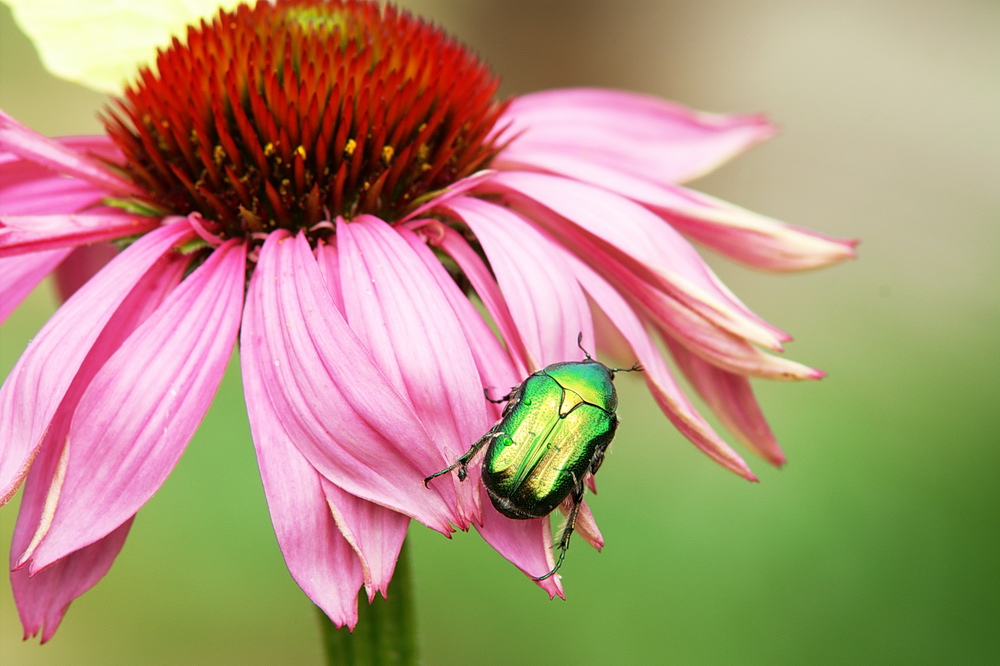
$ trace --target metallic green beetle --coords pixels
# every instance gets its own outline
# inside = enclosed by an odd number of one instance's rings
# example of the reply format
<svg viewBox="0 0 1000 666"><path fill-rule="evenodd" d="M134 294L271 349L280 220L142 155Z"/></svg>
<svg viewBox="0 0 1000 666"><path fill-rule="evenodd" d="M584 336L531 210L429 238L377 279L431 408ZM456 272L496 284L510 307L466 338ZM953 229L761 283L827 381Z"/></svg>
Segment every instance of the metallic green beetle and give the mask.
<svg viewBox="0 0 1000 666"><path fill-rule="evenodd" d="M562 564L583 498L586 475L599 469L617 428L617 396L613 381L616 372L642 370L638 364L630 368L609 368L593 358L582 348L582 335L578 342L587 358L583 361L554 363L532 374L503 398L489 400L497 403L506 402L500 420L454 464L426 478L424 483L458 468L458 479L465 480L469 463L483 447L488 445L482 464L482 480L495 508L505 516L515 519L539 518L549 514L568 497L572 495L572 505L558 542L560 554L554 569L533 580L543 580L555 574Z"/></svg>

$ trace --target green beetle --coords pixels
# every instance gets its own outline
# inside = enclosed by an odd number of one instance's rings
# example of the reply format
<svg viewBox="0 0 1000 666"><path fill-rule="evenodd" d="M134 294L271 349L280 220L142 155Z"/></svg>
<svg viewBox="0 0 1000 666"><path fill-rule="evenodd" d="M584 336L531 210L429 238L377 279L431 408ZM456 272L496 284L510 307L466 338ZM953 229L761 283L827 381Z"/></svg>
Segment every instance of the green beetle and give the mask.
<svg viewBox="0 0 1000 666"><path fill-rule="evenodd" d="M642 370L638 363L629 368L610 368L594 359L582 348L582 334L577 342L586 357L585 361L553 363L532 374L501 399L486 398L495 403L506 402L500 420L461 457L452 465L426 478L424 483L458 468L458 479L465 480L469 463L484 446L488 446L482 465L482 480L495 508L510 519L531 519L546 516L571 495L573 504L557 544L561 551L553 570L533 580L543 580L555 574L562 564L583 498L586 475L599 469L617 428L617 396L613 381L616 372Z"/></svg>

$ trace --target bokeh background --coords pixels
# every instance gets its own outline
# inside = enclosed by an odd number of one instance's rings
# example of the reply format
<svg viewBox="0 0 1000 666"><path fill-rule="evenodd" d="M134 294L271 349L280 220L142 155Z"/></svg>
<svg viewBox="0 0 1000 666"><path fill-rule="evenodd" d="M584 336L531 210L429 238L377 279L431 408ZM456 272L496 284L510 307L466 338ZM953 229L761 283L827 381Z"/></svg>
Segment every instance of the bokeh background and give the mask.
<svg viewBox="0 0 1000 666"><path fill-rule="evenodd" d="M677 434L633 378L620 380L622 425L591 503L608 543L599 555L577 539L563 569L568 600L552 602L472 533L449 540L416 525L411 530L420 642L426 664L493 663L994 663L1000 650L998 489L1000 329L1000 4L993 0L853 0L503 1L415 0L399 3L437 21L469 43L503 75L506 95L574 84L619 87L659 95L710 111L767 112L782 134L695 184L697 188L757 211L836 235L863 238L859 260L826 271L788 276L763 275L710 258L720 274L750 306L797 337L788 354L830 372L819 384L758 384L759 396L791 461L781 471L755 464L762 483L749 484L716 467ZM249 437L238 372L233 371L173 476L140 514L122 554L106 579L73 605L51 644L23 643L6 576L0 584L0 661L6 664L318 663L321 659L315 611L287 574L272 534ZM4 6L0 6L0 107L45 134L94 133L102 96L46 75ZM0 371L4 376L56 303L46 284L0 330ZM0 550L7 551L16 508L0 511Z"/></svg>

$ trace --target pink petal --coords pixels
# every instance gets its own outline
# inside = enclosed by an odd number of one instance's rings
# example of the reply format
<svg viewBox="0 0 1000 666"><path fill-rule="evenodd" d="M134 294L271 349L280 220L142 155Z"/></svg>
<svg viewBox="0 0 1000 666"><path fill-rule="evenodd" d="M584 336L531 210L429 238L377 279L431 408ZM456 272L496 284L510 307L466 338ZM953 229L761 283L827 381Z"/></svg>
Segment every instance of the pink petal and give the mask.
<svg viewBox="0 0 1000 666"><path fill-rule="evenodd" d="M438 245L456 262L462 272L466 276L499 330L502 338L506 343L518 377L523 378L542 366L530 355L513 319L507 304L489 269L464 238L459 233L447 226L438 224L435 228L440 233L429 241Z"/></svg>
<svg viewBox="0 0 1000 666"><path fill-rule="evenodd" d="M762 270L786 271L805 270L826 266L854 257L857 240L833 238L811 230L786 224L680 186L667 183L653 183L641 177L619 171L604 165L563 158L552 157L547 160L546 170L603 188L642 204L686 236L734 260Z"/></svg>
<svg viewBox="0 0 1000 666"><path fill-rule="evenodd" d="M49 432L47 442L33 463L26 481L11 546L11 586L25 632L25 638L35 635L44 627L42 642L46 642L54 633L71 602L95 584L106 574L122 546L132 521L128 520L119 528L103 539L69 555L43 571L29 577L28 569L21 569L20 554L33 547L36 532L48 527L58 490L52 496L52 503L45 501L50 494L49 489L60 484L65 468L62 443L65 439L68 418L61 418Z"/></svg>
<svg viewBox="0 0 1000 666"><path fill-rule="evenodd" d="M483 523L478 529L483 539L505 558L531 578L543 575L552 569L555 564L551 547L552 537L548 516L539 519L515 520L503 516L495 510L484 489L482 489ZM547 592L551 598L557 597L565 598L559 576L555 575L536 583Z"/></svg>
<svg viewBox="0 0 1000 666"><path fill-rule="evenodd" d="M274 406L272 417L279 421L303 456L325 477L345 491L402 512L443 533L451 534L449 522L456 514L454 493L446 483L426 490L422 480L439 469L440 452L407 401L393 388L336 308L304 236L292 238L286 232L273 232L264 244L250 284L241 337L241 363L246 395L264 391Z"/></svg>
<svg viewBox="0 0 1000 666"><path fill-rule="evenodd" d="M548 208L536 206L531 211L531 217L545 228L552 238L595 266L646 312L664 334L673 336L694 352L720 367L737 373L782 380L816 379L824 374L799 363L766 354L748 341L769 343L773 348L780 348L780 341L788 336L762 322L742 316L738 301L729 301L734 307L720 307L721 301L707 296L703 290L691 288L691 282L675 274L668 281L662 268L654 270L631 254L647 252L637 246L625 251L619 247L597 239ZM614 211L587 199L594 188L584 186L577 202L563 201L578 222L605 224L597 219ZM533 175L504 173L497 176L490 184L503 185L508 177ZM717 283L717 291L727 299L733 298ZM616 197L618 205L635 206L626 200ZM549 196L540 190L531 192L533 196ZM561 181L554 190L570 182L563 179L554 179ZM580 208L577 203L588 204Z"/></svg>
<svg viewBox="0 0 1000 666"><path fill-rule="evenodd" d="M63 452L69 418L84 388L94 374L128 335L179 281L188 260L179 256L160 271L150 271L122 304L93 347L61 407L61 411L47 432L46 443L32 465L21 500L21 508L13 537L11 551L11 585L27 636L34 635L44 626L42 643L52 636L69 604L95 584L107 572L121 548L131 524L131 518L105 538L69 555L29 578L28 569L21 569L20 554L31 550L48 529L59 494L65 469Z"/></svg>
<svg viewBox="0 0 1000 666"><path fill-rule="evenodd" d="M427 245L432 239L422 240L415 234L402 234L403 238L409 242L413 250L429 270L457 316L476 363L482 386L496 388L503 393L520 383L527 373L519 374L515 371L512 361L487 323L459 287ZM500 408L493 403L488 403L487 408L494 419L500 416ZM441 224L435 221L428 221L436 225ZM426 229L423 225L420 230Z"/></svg>
<svg viewBox="0 0 1000 666"><path fill-rule="evenodd" d="M593 345L593 327L587 302L582 290L563 261L561 251L516 212L478 199L458 197L447 202L446 207L467 223L481 244L521 335L533 357L543 366L557 362L581 359L583 355L577 343L581 333L585 344Z"/></svg>
<svg viewBox="0 0 1000 666"><path fill-rule="evenodd" d="M790 381L822 378L823 372L788 359L768 354L741 338L726 331L721 331L706 320L663 294L645 290L641 284L634 284L629 290L642 305L645 313L664 336L673 338L709 362L730 372L775 380ZM627 285L628 279L619 273L614 277Z"/></svg>
<svg viewBox="0 0 1000 666"><path fill-rule="evenodd" d="M58 249L6 258L0 261L0 324L2 324L11 313L45 277L73 251L69 248Z"/></svg>
<svg viewBox="0 0 1000 666"><path fill-rule="evenodd" d="M649 336L640 319L620 294L591 268L579 260L571 260L570 264L577 278L594 301L628 341L642 366L644 377L651 392L663 411L679 431L705 453L728 469L750 480L757 480L746 463L721 439L695 409L677 384L671 372L664 362L661 353Z"/></svg>
<svg viewBox="0 0 1000 666"><path fill-rule="evenodd" d="M7 114L0 110L0 150L8 151L23 158L46 166L57 172L77 177L95 185L120 194L130 193L134 191L134 185L115 175L106 167L96 160L37 133L19 123Z"/></svg>
<svg viewBox="0 0 1000 666"><path fill-rule="evenodd" d="M339 254L336 245L322 244L315 253L320 272L329 289L331 296L338 311L343 315L345 311L341 282L339 262Z"/></svg>
<svg viewBox="0 0 1000 666"><path fill-rule="evenodd" d="M110 533L136 512L154 494L172 470L211 403L233 350L239 328L245 280L245 247L235 239L215 249L205 262L181 283L120 347L90 382L74 414L67 443L70 459L50 530L32 555L34 572Z"/></svg>
<svg viewBox="0 0 1000 666"><path fill-rule="evenodd" d="M354 627L357 622L357 593L364 581L361 564L354 550L338 529L323 490L324 479L302 455L273 415L276 408L265 391L249 391L245 394L253 439L272 522L279 545L291 575L307 596L325 612L336 625Z"/></svg>
<svg viewBox="0 0 1000 666"><path fill-rule="evenodd" d="M24 630L24 638L28 639L41 631L41 643L47 642L54 634L71 602L95 585L107 573L121 549L132 523L131 517L102 539L65 557L44 570L30 576L26 569L11 572L11 586Z"/></svg>
<svg viewBox="0 0 1000 666"><path fill-rule="evenodd" d="M419 219L427 212L453 198L471 190L488 180L496 173L491 170L483 170L475 173L465 178L459 180L444 189L434 193L427 201L410 212L403 218L403 222Z"/></svg>
<svg viewBox="0 0 1000 666"><path fill-rule="evenodd" d="M559 229L548 229L560 239L566 224L551 219L553 213L608 244L623 263L644 280L724 330L777 351L789 336L753 314L727 290L720 288L720 282L689 243L668 225L647 210L632 201L590 185L550 175L524 172L505 172L497 175L483 187L488 191L499 189L526 197L548 210L535 210L528 216L542 223L558 224Z"/></svg>
<svg viewBox="0 0 1000 666"><path fill-rule="evenodd" d="M102 134L96 135L76 135L57 137L53 139L60 144L75 151L103 160L120 164L124 162L123 156L119 147L109 136Z"/></svg>
<svg viewBox="0 0 1000 666"><path fill-rule="evenodd" d="M56 413L48 425L41 447L31 466L21 501L21 509L12 549L18 567L23 566L50 528L65 478L68 456L66 444L71 421L80 399L94 377L130 335L134 332L177 286L190 262L189 258L178 253L168 253L140 278L109 320L81 364Z"/></svg>
<svg viewBox="0 0 1000 666"><path fill-rule="evenodd" d="M57 268L54 275L56 282L57 291L61 300L66 301L119 253L118 248L109 242L75 248L69 255Z"/></svg>
<svg viewBox="0 0 1000 666"><path fill-rule="evenodd" d="M352 547L360 560L369 601L373 600L377 590L385 598L410 521L408 516L359 498L344 491L324 479L323 484L325 495L341 533Z"/></svg>
<svg viewBox="0 0 1000 666"><path fill-rule="evenodd" d="M720 369L692 354L681 345L668 338L667 342L672 354L691 383L723 423L744 445L769 462L778 466L784 464L785 458L753 394L750 382L746 377Z"/></svg>
<svg viewBox="0 0 1000 666"><path fill-rule="evenodd" d="M76 213L86 208L98 205L106 195L106 191L84 181L53 174L49 169L25 160L15 159L0 164L0 215L22 215L62 213Z"/></svg>
<svg viewBox="0 0 1000 666"><path fill-rule="evenodd" d="M722 115L699 112L654 97L613 90L579 88L538 92L515 98L501 117L498 126L509 124L502 136L513 140L500 154L496 163L502 167L509 163L530 165L558 172L561 164L572 161L600 164L650 180L680 182L701 176L751 146L773 135L774 128L760 115Z"/></svg>
<svg viewBox="0 0 1000 666"><path fill-rule="evenodd" d="M672 207L649 205L651 209L688 237L734 260L755 268L776 271L796 271L816 269L856 257L857 239L844 239L828 236L806 228L789 225L690 190L674 187L673 192L687 199L694 204Z"/></svg>
<svg viewBox="0 0 1000 666"><path fill-rule="evenodd" d="M94 342L118 307L136 284L137 279L174 246L191 238L192 233L186 220L179 221L155 230L140 239L119 256L58 310L29 345L0 389L0 504L6 503L17 489L65 393Z"/></svg>
<svg viewBox="0 0 1000 666"><path fill-rule="evenodd" d="M139 216L118 212L113 213L14 216L10 215L0 216L0 258L23 253L87 244L143 234L161 225L161 218Z"/></svg>
<svg viewBox="0 0 1000 666"><path fill-rule="evenodd" d="M439 449L438 470L448 466L490 427L478 371L456 314L438 287L434 277L400 233L413 234L405 229L397 231L378 218L362 215L349 222L338 221L337 237L346 315L350 325L398 391L408 398ZM464 519L458 526L463 528L476 513L473 491L468 484L457 484L459 507Z"/></svg>

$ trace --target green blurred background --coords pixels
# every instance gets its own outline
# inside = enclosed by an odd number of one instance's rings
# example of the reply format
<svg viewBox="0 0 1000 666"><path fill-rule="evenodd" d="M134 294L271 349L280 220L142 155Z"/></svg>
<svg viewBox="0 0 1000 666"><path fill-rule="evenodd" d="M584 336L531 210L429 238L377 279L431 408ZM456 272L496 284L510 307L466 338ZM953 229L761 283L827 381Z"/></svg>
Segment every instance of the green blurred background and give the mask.
<svg viewBox="0 0 1000 666"><path fill-rule="evenodd" d="M635 379L622 380L622 425L591 504L608 543L599 555L577 540L562 571L568 600L552 602L473 534L459 534L450 541L416 525L411 530L420 644L426 664L493 663L996 663L1000 646L997 515L1000 226L1000 5L994 1L834 2L788 0L584 1L565 2L425 0L401 3L444 25L478 50L504 78L506 94L570 85L597 85L644 91L711 111L765 111L781 128L781 135L695 185L707 192L769 215L836 235L862 237L861 260L825 271L791 276L762 275L710 258L724 279L754 309L795 336L789 355L830 372L819 384L758 384L759 395L791 462L780 472L755 463L761 484L749 484L716 467L675 432ZM6 576L0 586L0 661L6 664L318 663L321 658L314 609L288 576L272 534L250 442L238 373L233 370L177 470L139 516L124 551L105 580L74 604L51 644L23 643ZM47 76L5 8L0 6L0 107L45 134L93 133L102 96ZM0 331L0 372L4 375L56 304L47 284ZM0 511L0 549L6 553L17 508Z"/></svg>

